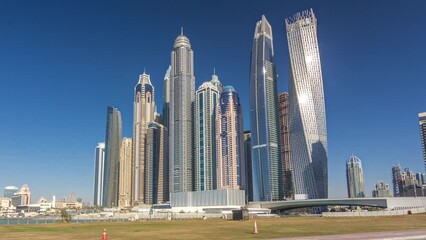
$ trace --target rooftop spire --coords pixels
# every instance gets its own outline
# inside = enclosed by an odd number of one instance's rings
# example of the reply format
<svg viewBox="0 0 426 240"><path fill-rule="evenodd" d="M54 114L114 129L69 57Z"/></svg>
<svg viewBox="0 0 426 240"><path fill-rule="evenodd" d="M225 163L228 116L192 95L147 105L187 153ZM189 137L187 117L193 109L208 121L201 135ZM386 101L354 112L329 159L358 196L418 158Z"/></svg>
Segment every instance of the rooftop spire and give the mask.
<svg viewBox="0 0 426 240"><path fill-rule="evenodd" d="M214 71L213 75L217 75L215 73L215 68L214 66Z"/></svg>
<svg viewBox="0 0 426 240"><path fill-rule="evenodd" d="M183 33L183 27L181 27L181 35L185 35Z"/></svg>
<svg viewBox="0 0 426 240"><path fill-rule="evenodd" d="M144 65L144 70L143 74L146 74L146 69Z"/></svg>

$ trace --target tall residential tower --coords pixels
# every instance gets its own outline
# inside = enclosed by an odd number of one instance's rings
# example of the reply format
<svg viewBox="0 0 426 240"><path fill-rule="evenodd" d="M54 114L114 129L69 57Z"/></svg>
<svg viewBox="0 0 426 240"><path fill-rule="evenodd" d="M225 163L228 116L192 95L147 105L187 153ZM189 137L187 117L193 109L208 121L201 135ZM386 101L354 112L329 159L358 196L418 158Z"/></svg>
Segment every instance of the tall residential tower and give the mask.
<svg viewBox="0 0 426 240"><path fill-rule="evenodd" d="M244 155L244 143L243 120L242 109L238 94L232 86L225 86L222 92L216 110L216 122L217 166L217 189L238 189L245 190L247 186L247 176L246 165Z"/></svg>
<svg viewBox="0 0 426 240"><path fill-rule="evenodd" d="M120 162L119 185L119 207L122 208L131 206L132 180L132 165L133 161L132 156L132 138L123 138L121 147L120 152Z"/></svg>
<svg viewBox="0 0 426 240"><path fill-rule="evenodd" d="M144 204L145 178L145 138L147 126L148 123L154 121L155 115L155 109L154 88L150 80L150 76L145 73L145 71L141 76L140 74L139 80L134 89L134 104L133 127L133 162L132 170L133 174L132 179L132 205Z"/></svg>
<svg viewBox="0 0 426 240"><path fill-rule="evenodd" d="M283 194L285 198L292 198L293 194L292 168L290 156L290 146L289 123L289 108L288 93L284 92L279 94L278 98L279 116L280 138L280 143L282 170L282 180Z"/></svg>
<svg viewBox="0 0 426 240"><path fill-rule="evenodd" d="M107 207L118 207L119 183L119 173L120 151L121 144L122 138L122 128L121 113L115 108L108 106L107 109L107 124L106 129L105 152L104 177L103 194L102 198L103 202L102 206Z"/></svg>
<svg viewBox="0 0 426 240"><path fill-rule="evenodd" d="M98 206L102 206L103 187L104 181L104 173L105 153L105 144L106 143L102 142L97 144L99 145L96 147L95 154L95 169L94 190L94 200L93 204Z"/></svg>
<svg viewBox="0 0 426 240"><path fill-rule="evenodd" d="M364 183L364 179L362 166L361 161L359 158L354 155L353 155L347 160L346 165L347 186L348 192L348 197L351 198L361 198L365 197Z"/></svg>
<svg viewBox="0 0 426 240"><path fill-rule="evenodd" d="M396 197L400 197L403 192L401 177L401 167L399 164L392 167L392 176L393 192L393 196Z"/></svg>
<svg viewBox="0 0 426 240"><path fill-rule="evenodd" d="M195 136L194 140L195 144L195 162L194 169L195 191L203 191L216 189L217 182L216 179L216 141L215 137L216 131L216 125L215 121L216 107L219 97L219 92L217 88L210 82L205 82L200 86L196 92L194 113L195 113L195 125L194 123Z"/></svg>
<svg viewBox="0 0 426 240"><path fill-rule="evenodd" d="M147 204L166 203L169 199L169 192L168 188L169 180L168 181L169 171L168 157L167 138L168 134L166 128L161 124L154 122L150 122L147 127L146 144L145 148L146 150L145 186L145 203Z"/></svg>
<svg viewBox="0 0 426 240"><path fill-rule="evenodd" d="M174 193L176 192L193 191L193 136L193 110L195 83L193 59L193 52L188 38L183 34L183 31L175 40L171 54L170 91L169 120L169 150L170 172L170 192Z"/></svg>
<svg viewBox="0 0 426 240"><path fill-rule="evenodd" d="M253 201L265 201L278 200L282 198L282 172L279 144L278 108L277 103L277 77L274 62L274 55L272 29L265 17L263 15L261 21L257 22L254 35L253 46L251 54L250 77L250 118L252 149L253 196Z"/></svg>
<svg viewBox="0 0 426 240"><path fill-rule="evenodd" d="M295 196L296 199L307 199L328 198L328 172L327 167L328 155L325 105L324 98L323 83L319 50L317 35L317 20L312 9L295 14L291 17L286 19L286 28L290 60L289 102L291 159L293 166L293 176Z"/></svg>

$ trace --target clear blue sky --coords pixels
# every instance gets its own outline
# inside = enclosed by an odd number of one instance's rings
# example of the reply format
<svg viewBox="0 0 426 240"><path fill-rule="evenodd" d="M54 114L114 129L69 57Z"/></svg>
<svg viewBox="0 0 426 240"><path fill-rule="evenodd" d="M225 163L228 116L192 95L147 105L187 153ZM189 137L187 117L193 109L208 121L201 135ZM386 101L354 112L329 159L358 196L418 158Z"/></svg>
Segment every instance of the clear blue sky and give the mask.
<svg viewBox="0 0 426 240"><path fill-rule="evenodd" d="M170 51L182 25L194 49L196 85L210 79L214 66L223 84L234 86L242 99L246 130L248 126L248 85L249 61L255 23L265 14L273 29L276 66L279 76L278 91L287 91L289 64L284 19L295 13L312 7L318 19L318 33L325 91L329 149L329 196L334 197L346 197L345 161L354 152L363 162L367 195L371 195L371 190L377 180L386 180L390 185L391 165L399 163L416 171L423 171L423 167L417 113L426 110L426 67L424 57L426 53L426 31L423 18L426 1L179 1L113 1L32 1L2 1L0 12L0 186L29 184L35 202L40 196L60 198L74 192L87 201L92 201L94 150L98 142L104 141L105 134L106 106L111 105L119 108L122 113L124 136L132 136L133 89L145 67L155 87L158 110L162 105L162 80L170 61Z"/></svg>

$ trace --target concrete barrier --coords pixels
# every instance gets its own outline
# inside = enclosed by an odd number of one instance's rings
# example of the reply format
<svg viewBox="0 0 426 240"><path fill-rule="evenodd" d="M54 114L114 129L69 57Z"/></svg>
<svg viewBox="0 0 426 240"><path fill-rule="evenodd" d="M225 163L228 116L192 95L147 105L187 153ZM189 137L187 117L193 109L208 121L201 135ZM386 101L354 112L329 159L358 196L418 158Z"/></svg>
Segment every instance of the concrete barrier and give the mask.
<svg viewBox="0 0 426 240"><path fill-rule="evenodd" d="M425 213L426 209L424 208L411 208L409 209L400 210L382 211L371 211L343 212L323 212L322 215L324 217L369 217L388 216L403 215L407 215L409 210L413 214Z"/></svg>

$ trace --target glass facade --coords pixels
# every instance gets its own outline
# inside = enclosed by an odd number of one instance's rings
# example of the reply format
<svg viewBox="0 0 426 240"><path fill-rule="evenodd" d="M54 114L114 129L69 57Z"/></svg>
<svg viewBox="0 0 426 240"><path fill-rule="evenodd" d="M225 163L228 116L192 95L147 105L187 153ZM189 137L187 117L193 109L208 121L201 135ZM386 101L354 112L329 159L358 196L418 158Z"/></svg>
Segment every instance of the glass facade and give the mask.
<svg viewBox="0 0 426 240"><path fill-rule="evenodd" d="M328 172L327 168L328 156L325 107L322 74L317 36L317 20L312 9L297 13L291 17L286 19L286 29L290 60L289 103L291 159L293 166L293 176L295 199L307 199L328 198Z"/></svg>
<svg viewBox="0 0 426 240"><path fill-rule="evenodd" d="M103 196L103 202L102 206L107 207L118 207L119 185L119 171L120 153L120 149L122 141L122 128L121 113L115 108L108 106L107 109L107 116L105 148L105 158L104 173Z"/></svg>
<svg viewBox="0 0 426 240"><path fill-rule="evenodd" d="M194 160L193 155L193 141L194 137L193 128L193 113L195 93L195 81L193 65L193 52L188 38L182 34L176 38L171 55L170 90L169 121L169 150L170 172L170 192L193 191L193 164Z"/></svg>
<svg viewBox="0 0 426 240"><path fill-rule="evenodd" d="M246 167L244 159L243 126L243 122L242 109L238 94L232 86L225 86L220 96L219 102L217 106L216 121L217 163L217 189L238 189L245 190L247 184Z"/></svg>
<svg viewBox="0 0 426 240"><path fill-rule="evenodd" d="M98 146L96 147L95 154L95 169L94 190L94 205L101 206L102 206L103 187L104 179L104 172L105 152L105 143L101 142L103 143L98 143Z"/></svg>
<svg viewBox="0 0 426 240"><path fill-rule="evenodd" d="M195 103L196 108L195 111L195 123L194 127L195 133L195 166L194 164L195 170L194 174L195 182L195 191L203 191L216 189L217 185L216 176L216 144L215 137L216 131L215 122L216 106L219 96L219 92L215 85L210 82L205 82L200 86L196 92Z"/></svg>
<svg viewBox="0 0 426 240"><path fill-rule="evenodd" d="M279 114L280 139L280 145L282 169L282 178L283 194L285 198L292 198L293 196L292 166L290 156L290 145L289 122L289 99L287 91L279 94L278 98Z"/></svg>
<svg viewBox="0 0 426 240"><path fill-rule="evenodd" d="M274 62L274 56L272 30L270 25L263 15L262 20L257 23L255 31L251 57L250 76L250 121L251 131L252 157L253 201L265 201L278 200L282 199L282 171L279 146L279 137L277 96L277 85L276 72Z"/></svg>
<svg viewBox="0 0 426 240"><path fill-rule="evenodd" d="M252 169L252 163L251 154L252 150L251 145L251 132L249 131L244 131L244 154L246 167L247 185L245 191L246 197L246 201L253 201L253 188Z"/></svg>
<svg viewBox="0 0 426 240"><path fill-rule="evenodd" d="M4 189L4 197L9 198L13 198L14 196L14 194L18 192L18 188L15 186L6 186Z"/></svg>
<svg viewBox="0 0 426 240"><path fill-rule="evenodd" d="M354 155L353 155L347 160L346 165L347 186L348 192L348 197L351 198L361 198L365 197L364 181L363 172L361 161L359 158Z"/></svg>
<svg viewBox="0 0 426 240"><path fill-rule="evenodd" d="M399 197L401 192L403 191L402 187L400 183L401 183L401 167L398 163L398 165L392 167L392 177L393 191L394 197Z"/></svg>

